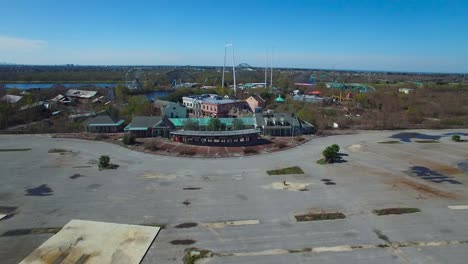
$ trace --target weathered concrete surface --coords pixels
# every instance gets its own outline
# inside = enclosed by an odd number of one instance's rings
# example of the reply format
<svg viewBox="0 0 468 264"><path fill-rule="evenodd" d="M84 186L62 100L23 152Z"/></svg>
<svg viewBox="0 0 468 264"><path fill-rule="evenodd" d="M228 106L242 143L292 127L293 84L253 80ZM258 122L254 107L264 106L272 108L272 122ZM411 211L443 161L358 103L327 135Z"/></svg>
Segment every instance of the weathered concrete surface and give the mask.
<svg viewBox="0 0 468 264"><path fill-rule="evenodd" d="M317 138L296 148L276 153L247 157L220 159L198 159L155 156L132 151L112 144L68 139L54 139L44 136L0 136L0 145L4 148L33 148L29 151L0 153L0 206L18 207L16 214L0 222L0 234L13 229L63 226L73 218L127 224L165 225L141 263L182 263L185 247L195 247L209 250L219 255L203 261L210 263L459 263L461 257L468 257L466 244L444 244L439 241L468 241L468 210L451 210L447 206L468 204L468 175L457 169L457 163L468 160L468 144L454 142L443 134L466 130L416 131L437 137L440 143L420 144L404 137L401 144L378 144L391 138L399 131L370 131L357 134ZM0 237L0 259L7 264L18 263L49 238L50 234ZM343 212L348 218L340 220L296 223L294 215L320 210ZM330 165L316 165L324 147L335 143L340 145L346 162ZM376 216L370 211L390 207L418 207L422 212L406 215ZM297 165L305 171L305 175L267 176L266 170ZM306 192L261 187L284 181L308 185ZM100 155L110 155L112 163L120 165L119 169L98 171L96 163ZM227 225L221 228L211 228L202 223L228 222L238 220L260 220L258 225ZM407 173L414 166L424 167L439 173L435 182L430 178ZM349 245L352 251L308 251L303 248L332 248ZM382 237L393 243L409 243L406 248L376 247L387 242ZM74 152L61 155L46 153L52 148L70 149ZM281 252L285 254L269 255L253 254L257 252ZM176 228L183 223L199 223L188 228ZM431 247L424 247L411 241L438 245ZM375 245L367 249L353 248L357 245ZM337 185L326 185L323 179L332 180ZM26 195L28 190L38 190L35 195ZM453 184L448 180L455 180L461 184Z"/></svg>
<svg viewBox="0 0 468 264"><path fill-rule="evenodd" d="M138 264L143 257L159 231L159 227L142 226L78 220L71 220L56 234L35 250L19 264L38 264L61 263L80 263L95 264L109 263Z"/></svg>

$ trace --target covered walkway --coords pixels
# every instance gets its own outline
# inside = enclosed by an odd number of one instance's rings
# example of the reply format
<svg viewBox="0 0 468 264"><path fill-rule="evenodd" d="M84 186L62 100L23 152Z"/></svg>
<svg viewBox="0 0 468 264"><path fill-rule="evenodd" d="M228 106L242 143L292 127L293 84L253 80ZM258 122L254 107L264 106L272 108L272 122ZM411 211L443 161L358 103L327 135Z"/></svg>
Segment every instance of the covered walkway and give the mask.
<svg viewBox="0 0 468 264"><path fill-rule="evenodd" d="M219 146L233 146L254 145L258 143L260 131L253 129L244 129L246 130L224 131L176 131L170 133L173 141L196 145Z"/></svg>

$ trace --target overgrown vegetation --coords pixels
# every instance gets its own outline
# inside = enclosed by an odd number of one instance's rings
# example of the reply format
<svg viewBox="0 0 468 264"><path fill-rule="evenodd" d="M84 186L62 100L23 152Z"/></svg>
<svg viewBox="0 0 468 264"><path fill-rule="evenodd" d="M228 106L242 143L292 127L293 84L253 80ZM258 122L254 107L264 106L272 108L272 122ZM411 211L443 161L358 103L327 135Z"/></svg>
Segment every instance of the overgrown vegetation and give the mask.
<svg viewBox="0 0 468 264"><path fill-rule="evenodd" d="M183 260L184 264L195 264L197 260L203 259L204 258L208 258L213 256L213 254L211 251L207 250L200 249L196 248L188 248L186 249L185 250L185 255L183 258Z"/></svg>
<svg viewBox="0 0 468 264"><path fill-rule="evenodd" d="M345 219L346 217L343 213L337 212L333 213L311 213L300 215L296 215L295 217L296 221L300 222L311 221L331 220L340 219Z"/></svg>
<svg viewBox="0 0 468 264"><path fill-rule="evenodd" d="M99 157L99 169L106 169L110 168L110 157L106 155L103 155Z"/></svg>
<svg viewBox="0 0 468 264"><path fill-rule="evenodd" d="M380 216L383 215L390 215L394 214L396 215L414 213L421 212L420 209L416 208L387 208L383 209L373 210L373 213Z"/></svg>
<svg viewBox="0 0 468 264"><path fill-rule="evenodd" d="M122 139L122 142L126 145L134 145L136 143L136 139L135 135L134 135L131 133L125 133Z"/></svg>
<svg viewBox="0 0 468 264"><path fill-rule="evenodd" d="M461 139L460 135L453 135L451 138L452 140L456 142L460 142L461 140Z"/></svg>
<svg viewBox="0 0 468 264"><path fill-rule="evenodd" d="M280 169L272 170L267 171L267 174L270 175L279 175L296 174L304 174L304 171L298 166L292 166L294 167L289 167Z"/></svg>
<svg viewBox="0 0 468 264"><path fill-rule="evenodd" d="M246 147L245 149L244 147L243 153L246 154L255 154L259 153L258 150L252 147Z"/></svg>
<svg viewBox="0 0 468 264"><path fill-rule="evenodd" d="M152 142L147 143L144 148L147 150L152 151L157 151L161 149L157 146L157 142L155 141L150 141Z"/></svg>

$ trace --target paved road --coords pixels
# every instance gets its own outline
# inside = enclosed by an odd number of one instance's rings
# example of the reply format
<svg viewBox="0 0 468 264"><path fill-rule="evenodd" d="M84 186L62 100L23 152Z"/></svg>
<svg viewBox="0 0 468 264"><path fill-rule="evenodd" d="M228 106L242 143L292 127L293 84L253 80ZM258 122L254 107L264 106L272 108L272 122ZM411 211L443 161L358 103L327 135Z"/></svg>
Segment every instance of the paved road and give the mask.
<svg viewBox="0 0 468 264"><path fill-rule="evenodd" d="M420 134L402 135L397 131L374 131L315 139L296 148L276 153L250 157L218 159L198 159L157 156L137 152L107 143L69 139L55 139L45 136L24 136L0 135L0 149L13 148L33 148L29 151L0 152L0 206L16 206L18 213L11 218L0 221L0 234L10 230L23 228L60 227L72 219L79 219L131 224L166 225L152 245L142 263L181 263L185 248L194 247L211 250L216 256L203 261L207 263L466 263L468 244L468 210L451 210L446 206L468 204L468 175L457 168L457 163L468 159L468 143L451 142L450 135L455 130L416 131ZM17 263L50 237L51 233L19 236L0 236L0 263ZM339 211L347 215L347 219L298 223L293 216L312 211ZM326 166L316 164L324 147L335 143L340 145L346 162ZM370 211L388 207L418 207L422 212L406 215L376 216ZM307 173L303 175L267 176L265 170L298 165ZM115 170L97 170L96 162L100 155L110 155L112 162L120 166ZM274 189L284 181L293 184L305 184L308 191L297 191ZM259 224L226 226L212 223L235 220L258 220ZM50 187L51 194L42 196L28 195L27 190L40 191ZM52 147L74 151L63 155L48 152ZM418 139L438 139L440 143L416 143ZM376 142L396 139L402 144L380 144ZM190 228L177 228L176 225L193 222ZM337 185L325 185L322 179L331 179ZM417 176L421 167L426 168L422 176ZM188 245L172 245L178 242L193 243ZM455 131L468 133L468 129Z"/></svg>

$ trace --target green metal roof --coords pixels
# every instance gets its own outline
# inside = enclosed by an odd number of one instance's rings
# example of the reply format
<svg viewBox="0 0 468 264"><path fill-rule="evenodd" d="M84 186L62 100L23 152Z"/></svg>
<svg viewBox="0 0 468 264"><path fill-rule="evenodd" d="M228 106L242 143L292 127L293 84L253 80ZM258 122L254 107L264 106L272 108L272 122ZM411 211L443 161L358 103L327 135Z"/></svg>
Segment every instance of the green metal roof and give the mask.
<svg viewBox="0 0 468 264"><path fill-rule="evenodd" d="M212 118L169 118L170 121L177 127L183 127L185 122L189 119L192 121L196 122L201 126L207 126L209 121ZM239 119L243 121L244 126L254 126L254 122L253 118L249 117L245 118L219 118L220 121L227 126L232 126L233 122L235 119Z"/></svg>
<svg viewBox="0 0 468 264"><path fill-rule="evenodd" d="M87 125L90 127L107 126L119 126L123 124L124 122L124 120L120 120L116 122L113 121L110 117L106 116L98 116L96 117L91 119L87 121Z"/></svg>
<svg viewBox="0 0 468 264"><path fill-rule="evenodd" d="M285 98L284 100L281 96L277 96L279 97L274 100L277 102L285 102Z"/></svg>

